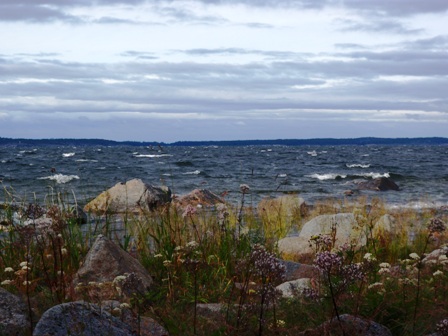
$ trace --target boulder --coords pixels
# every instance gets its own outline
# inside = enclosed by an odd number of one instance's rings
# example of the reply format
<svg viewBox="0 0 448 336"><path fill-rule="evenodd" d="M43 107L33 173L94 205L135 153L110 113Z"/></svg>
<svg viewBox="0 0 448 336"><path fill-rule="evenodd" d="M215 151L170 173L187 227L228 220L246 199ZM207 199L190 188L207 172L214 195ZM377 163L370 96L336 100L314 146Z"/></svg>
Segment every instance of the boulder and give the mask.
<svg viewBox="0 0 448 336"><path fill-rule="evenodd" d="M169 188L165 187L156 187L146 184L140 179L128 180L126 183L118 183L114 186L101 194L85 206L84 209L87 213L103 214L107 212L118 213L139 213L147 211L152 211L162 206L171 202L171 192Z"/></svg>
<svg viewBox="0 0 448 336"><path fill-rule="evenodd" d="M304 278L316 278L319 274L315 267L311 265L303 264L291 261L281 260L280 261L285 268L285 275L284 277L285 281L290 281L299 279Z"/></svg>
<svg viewBox="0 0 448 336"><path fill-rule="evenodd" d="M30 328L30 322L27 307L23 301L17 296L0 287L0 335L28 335Z"/></svg>
<svg viewBox="0 0 448 336"><path fill-rule="evenodd" d="M392 236L396 235L400 233L396 219L392 216L388 214L386 214L381 217L378 220L374 225L372 231L374 237L385 236Z"/></svg>
<svg viewBox="0 0 448 336"><path fill-rule="evenodd" d="M147 316L139 316L134 312L130 308L124 307L124 305L118 301L112 300L107 300L101 303L101 308L112 315L119 318L129 326L136 335L143 336L167 336L168 334L165 328L164 328L152 318Z"/></svg>
<svg viewBox="0 0 448 336"><path fill-rule="evenodd" d="M135 292L145 293L152 284L152 278L140 262L103 235L99 235L87 254L83 264L76 274L73 283L74 287L85 287L93 283L112 283L117 276L122 276L128 274L134 274L136 279L138 279L134 289ZM118 294L114 291L108 291L106 286L97 293L101 299L113 299ZM124 292L125 296L128 293Z"/></svg>
<svg viewBox="0 0 448 336"><path fill-rule="evenodd" d="M364 232L360 227L353 214L351 213L340 213L342 214L322 215L316 217L304 224L303 228L298 236L286 237L279 240L278 244L279 252L283 254L301 255L313 253L315 252L314 246L310 245L310 239L319 235L328 235L332 233L333 227L336 231L335 240L335 247L339 247L345 244L353 244L358 247L366 244L366 238Z"/></svg>
<svg viewBox="0 0 448 336"><path fill-rule="evenodd" d="M196 189L186 195L180 196L176 201L176 203L179 207L184 208L189 205L196 207L200 206L205 207L210 207L221 203L225 203L223 199L210 191L206 189Z"/></svg>
<svg viewBox="0 0 448 336"><path fill-rule="evenodd" d="M347 314L340 315L340 323L336 317L311 330L307 330L298 334L301 336L320 336L324 335L341 336L345 335L356 336L392 336L391 331L386 327L373 321L358 317Z"/></svg>
<svg viewBox="0 0 448 336"><path fill-rule="evenodd" d="M105 335L122 336L137 335L128 325L104 310L97 305L80 301L60 304L51 308L44 313L35 328L33 336L45 336L49 335L58 336L75 335L90 336Z"/></svg>
<svg viewBox="0 0 448 336"><path fill-rule="evenodd" d="M391 190L398 191L399 187L395 182L388 178L384 177L379 177L381 178L377 178L367 181L362 181L357 183L357 185L358 189L365 190L382 191L386 191Z"/></svg>
<svg viewBox="0 0 448 336"><path fill-rule="evenodd" d="M305 289L310 288L312 287L311 283L311 279L307 278L302 278L296 280L288 281L277 286L276 289L281 292L282 297L287 298L292 298L302 294Z"/></svg>

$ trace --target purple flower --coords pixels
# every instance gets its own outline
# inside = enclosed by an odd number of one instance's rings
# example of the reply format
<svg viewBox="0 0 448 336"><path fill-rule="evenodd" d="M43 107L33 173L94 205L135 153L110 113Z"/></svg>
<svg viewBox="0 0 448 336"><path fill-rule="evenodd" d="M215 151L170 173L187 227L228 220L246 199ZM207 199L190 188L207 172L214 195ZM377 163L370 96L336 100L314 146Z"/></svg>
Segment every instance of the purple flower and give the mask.
<svg viewBox="0 0 448 336"><path fill-rule="evenodd" d="M187 205L182 215L183 218L190 217L194 215L195 213L196 215L196 208L189 204L190 205Z"/></svg>
<svg viewBox="0 0 448 336"><path fill-rule="evenodd" d="M314 262L319 269L327 273L331 273L332 271L336 271L340 269L342 265L343 261L343 259L340 255L327 251L323 251L325 252L318 253Z"/></svg>
<svg viewBox="0 0 448 336"><path fill-rule="evenodd" d="M431 233L441 233L445 231L446 229L446 227L444 223L441 219L437 218L432 218L434 219L431 219L429 226L428 224L428 229L430 232Z"/></svg>

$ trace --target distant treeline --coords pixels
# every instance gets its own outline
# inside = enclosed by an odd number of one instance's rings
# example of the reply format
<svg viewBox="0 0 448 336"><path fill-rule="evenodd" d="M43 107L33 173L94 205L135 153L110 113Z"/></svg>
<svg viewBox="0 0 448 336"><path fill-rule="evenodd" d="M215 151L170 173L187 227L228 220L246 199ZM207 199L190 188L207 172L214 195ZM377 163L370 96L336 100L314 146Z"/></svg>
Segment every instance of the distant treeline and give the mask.
<svg viewBox="0 0 448 336"><path fill-rule="evenodd" d="M0 146L95 146L189 146L239 146L262 145L277 145L290 146L313 145L324 145L329 146L336 145L444 145L448 144L448 138L436 137L414 138L377 138L373 137L353 138L339 139L331 138L297 139L258 140L209 141L180 141L171 143L157 142L118 141L98 139L20 139L4 138L0 137Z"/></svg>

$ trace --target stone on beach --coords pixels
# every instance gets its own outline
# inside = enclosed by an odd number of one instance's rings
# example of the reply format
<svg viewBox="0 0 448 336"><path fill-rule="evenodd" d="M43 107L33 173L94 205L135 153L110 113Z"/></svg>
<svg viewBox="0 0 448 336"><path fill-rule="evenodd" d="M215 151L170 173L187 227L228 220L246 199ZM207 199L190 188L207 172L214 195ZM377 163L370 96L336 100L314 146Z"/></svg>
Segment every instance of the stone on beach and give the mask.
<svg viewBox="0 0 448 336"><path fill-rule="evenodd" d="M27 307L20 297L17 296L0 287L0 335L27 335L30 329L30 324Z"/></svg>
<svg viewBox="0 0 448 336"><path fill-rule="evenodd" d="M303 228L298 236L286 237L279 240L278 244L279 252L283 254L301 255L308 254L315 252L314 248L310 244L310 239L319 235L330 235L332 230L336 230L335 240L335 247L339 247L345 244L353 244L358 247L364 245L366 241L366 237L363 230L359 226L359 225L353 213L341 213L340 214L326 215L321 215L316 217L304 224Z"/></svg>
<svg viewBox="0 0 448 336"><path fill-rule="evenodd" d="M87 213L103 214L107 212L118 213L139 213L154 210L159 207L171 202L171 190L167 187L156 187L145 183L140 179L133 179L123 183L118 183L113 187L102 193L84 207L84 211L89 212Z"/></svg>
<svg viewBox="0 0 448 336"><path fill-rule="evenodd" d="M377 178L367 181L358 182L357 185L358 189L363 190L384 191L392 190L397 191L399 190L399 187L395 182L388 178L384 177L379 177L381 178Z"/></svg>
<svg viewBox="0 0 448 336"><path fill-rule="evenodd" d="M357 336L392 336L391 331L386 327L376 322L359 317L347 314L344 314L339 316L340 322L336 317L311 330L307 330L298 334L301 336L316 336L327 335L340 336L344 335Z"/></svg>
<svg viewBox="0 0 448 336"><path fill-rule="evenodd" d="M206 189L195 189L188 194L178 197L175 201L176 205L184 209L187 205L189 205L196 207L198 206L209 207L222 203L226 203L223 199L210 191Z"/></svg>
<svg viewBox="0 0 448 336"><path fill-rule="evenodd" d="M82 266L78 271L73 281L74 288L80 283L87 285L92 282L97 283L112 283L116 277L133 273L142 281L136 289L143 294L153 283L152 277L140 263L140 262L103 235L99 235L87 254ZM112 299L116 297L116 293L105 290L101 290L100 295L102 299Z"/></svg>
<svg viewBox="0 0 448 336"><path fill-rule="evenodd" d="M131 327L95 304L79 301L66 303L57 305L51 308L44 313L35 328L33 336L48 336L46 335L63 336L69 335L90 336L105 335L122 336L135 335Z"/></svg>

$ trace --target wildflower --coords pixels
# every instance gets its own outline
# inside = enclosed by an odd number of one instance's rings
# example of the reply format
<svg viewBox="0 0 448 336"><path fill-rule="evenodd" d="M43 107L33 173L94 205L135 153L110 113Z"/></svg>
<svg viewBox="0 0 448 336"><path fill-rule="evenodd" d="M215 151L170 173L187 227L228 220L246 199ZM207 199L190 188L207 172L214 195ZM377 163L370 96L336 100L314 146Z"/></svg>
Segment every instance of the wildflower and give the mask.
<svg viewBox="0 0 448 336"><path fill-rule="evenodd" d="M376 260L375 256L372 255L372 253L366 253L363 258L365 260L369 262L377 261Z"/></svg>
<svg viewBox="0 0 448 336"><path fill-rule="evenodd" d="M6 267L4 270L5 273L10 272L14 272L14 269L10 267Z"/></svg>
<svg viewBox="0 0 448 336"><path fill-rule="evenodd" d="M31 282L29 281L24 281L23 284L25 286L27 286L31 284Z"/></svg>
<svg viewBox="0 0 448 336"><path fill-rule="evenodd" d="M62 255L66 255L67 253L67 249L65 248L61 248L61 253Z"/></svg>
<svg viewBox="0 0 448 336"><path fill-rule="evenodd" d="M434 219L431 219L429 226L428 224L428 229L430 232L431 233L441 233L446 230L446 227L444 223L441 219L437 218L432 218Z"/></svg>
<svg viewBox="0 0 448 336"><path fill-rule="evenodd" d="M118 275L118 277L117 275L113 281L114 284L116 284L125 280L126 280L126 276L124 275Z"/></svg>
<svg viewBox="0 0 448 336"><path fill-rule="evenodd" d="M443 276L444 273L442 271L438 270L437 271L433 273L433 275L434 277Z"/></svg>
<svg viewBox="0 0 448 336"><path fill-rule="evenodd" d="M381 288L383 287L383 283L379 282L377 282L370 284L368 287L368 289L376 289Z"/></svg>
<svg viewBox="0 0 448 336"><path fill-rule="evenodd" d="M164 256L161 254L158 254L154 255L154 258L161 258Z"/></svg>
<svg viewBox="0 0 448 336"><path fill-rule="evenodd" d="M27 266L22 266L22 270L29 270L31 269Z"/></svg>
<svg viewBox="0 0 448 336"><path fill-rule="evenodd" d="M277 327L283 328L284 326L285 328L286 322L283 320L276 320L276 323Z"/></svg>
<svg viewBox="0 0 448 336"><path fill-rule="evenodd" d="M130 307L131 306L127 303L121 303L120 306L121 309L129 309Z"/></svg>
<svg viewBox="0 0 448 336"><path fill-rule="evenodd" d="M241 183L240 188L241 193L245 194L249 192L250 188L247 184L242 184Z"/></svg>
<svg viewBox="0 0 448 336"><path fill-rule="evenodd" d="M171 261L169 260L165 260L164 262L163 260L163 264L166 268L167 267L171 265Z"/></svg>
<svg viewBox="0 0 448 336"><path fill-rule="evenodd" d="M448 335L448 319L445 319L441 321L436 325L436 329L439 334L440 332L440 335L445 336L443 335Z"/></svg>
<svg viewBox="0 0 448 336"><path fill-rule="evenodd" d="M416 253L412 253L408 256L412 259L415 260L420 260L420 258L418 254Z"/></svg>
<svg viewBox="0 0 448 336"><path fill-rule="evenodd" d="M28 262L26 261L22 262L18 265L21 267L28 266Z"/></svg>
<svg viewBox="0 0 448 336"><path fill-rule="evenodd" d="M112 310L112 315L115 316L120 316L121 314L121 309L117 307Z"/></svg>
<svg viewBox="0 0 448 336"><path fill-rule="evenodd" d="M8 280L8 279L3 281L2 280L1 285L9 285L13 283L13 281L12 280Z"/></svg>
<svg viewBox="0 0 448 336"><path fill-rule="evenodd" d="M378 271L378 273L379 275L390 274L390 269L388 268L380 268Z"/></svg>
<svg viewBox="0 0 448 336"><path fill-rule="evenodd" d="M381 263L379 265L380 268L390 268L391 266L389 263L385 262Z"/></svg>
<svg viewBox="0 0 448 336"><path fill-rule="evenodd" d="M176 246L174 250L177 251L183 250L181 249L184 247L181 246Z"/></svg>
<svg viewBox="0 0 448 336"><path fill-rule="evenodd" d="M315 261L316 266L321 270L326 272L329 273L335 269L339 269L342 265L342 261L343 263L342 257L335 253L334 253L326 251L317 254Z"/></svg>
<svg viewBox="0 0 448 336"><path fill-rule="evenodd" d="M199 244L195 241L192 241L188 242L186 246L193 249L197 247L198 245Z"/></svg>
<svg viewBox="0 0 448 336"><path fill-rule="evenodd" d="M196 212L197 210L193 206L189 204L185 209L182 215L183 218L190 217L197 213Z"/></svg>

